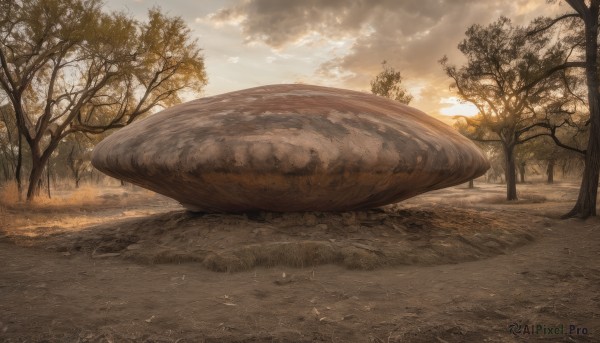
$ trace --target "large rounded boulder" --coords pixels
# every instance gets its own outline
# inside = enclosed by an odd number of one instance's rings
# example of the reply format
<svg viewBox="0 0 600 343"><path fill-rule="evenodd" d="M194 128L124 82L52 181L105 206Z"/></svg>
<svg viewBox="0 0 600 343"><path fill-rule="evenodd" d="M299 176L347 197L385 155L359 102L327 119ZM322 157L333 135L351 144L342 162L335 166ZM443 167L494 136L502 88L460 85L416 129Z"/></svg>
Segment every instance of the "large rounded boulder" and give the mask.
<svg viewBox="0 0 600 343"><path fill-rule="evenodd" d="M489 167L487 160L475 145L450 127L418 110L385 98L355 91L299 84L263 86L200 99L169 108L119 130L98 144L93 151L92 164L104 173L178 200L188 209L201 212L280 211L346 211L380 206L400 201L425 192L459 184L482 175Z"/></svg>

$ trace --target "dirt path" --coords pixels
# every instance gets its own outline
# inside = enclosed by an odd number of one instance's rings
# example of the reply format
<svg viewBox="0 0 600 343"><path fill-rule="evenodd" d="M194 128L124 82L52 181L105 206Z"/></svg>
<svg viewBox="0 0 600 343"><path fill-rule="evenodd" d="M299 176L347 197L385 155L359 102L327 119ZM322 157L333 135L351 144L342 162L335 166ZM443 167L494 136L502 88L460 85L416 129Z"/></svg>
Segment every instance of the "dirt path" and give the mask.
<svg viewBox="0 0 600 343"><path fill-rule="evenodd" d="M20 247L0 238L0 342L39 341L61 342L68 341L118 342L129 341L178 342L260 342L264 341L337 342L519 342L534 339L555 342L600 342L600 220L589 220L547 221L545 233L534 242L504 255L477 261L450 265L394 267L369 271L356 271L334 266L299 269L278 267L234 273L214 273L191 263L176 265L142 265L116 259L93 259L84 255L63 256L55 252ZM545 326L546 334L526 334L513 335L507 330L511 323ZM562 324L564 333L557 334L546 332Z"/></svg>

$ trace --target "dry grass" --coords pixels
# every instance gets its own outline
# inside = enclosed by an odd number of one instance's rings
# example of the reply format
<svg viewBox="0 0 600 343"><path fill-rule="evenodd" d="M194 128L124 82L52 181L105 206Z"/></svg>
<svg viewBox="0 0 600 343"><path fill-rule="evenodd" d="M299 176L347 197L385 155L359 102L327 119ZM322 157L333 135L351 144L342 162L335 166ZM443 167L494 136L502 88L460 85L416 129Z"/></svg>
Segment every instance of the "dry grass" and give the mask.
<svg viewBox="0 0 600 343"><path fill-rule="evenodd" d="M62 209L88 207L96 206L105 203L107 199L103 194L101 186L89 185L82 185L81 187L71 190L55 190L49 199L46 193L42 193L30 202L25 202L25 195L19 194L17 185L14 180L0 186L0 204L9 209Z"/></svg>
<svg viewBox="0 0 600 343"><path fill-rule="evenodd" d="M49 198L46 196L40 196L35 198L32 202L32 206L44 208L60 207L81 206L97 205L101 202L101 198L99 197L101 193L99 189L90 185L84 185L67 194L64 196L56 196Z"/></svg>
<svg viewBox="0 0 600 343"><path fill-rule="evenodd" d="M37 237L41 238L61 232L69 232L82 230L92 225L113 221L126 217L134 217L152 214L156 211L172 206L178 208L176 203L157 197L155 193L131 186L83 184L78 188L66 187L52 190L52 198L42 195L38 197L32 202L26 202L24 194L19 202L16 184L0 185L0 238L4 235L27 240ZM148 208L149 203L153 204Z"/></svg>
<svg viewBox="0 0 600 343"><path fill-rule="evenodd" d="M521 194L519 191L518 196L518 200L510 201L506 200L506 195L500 195L485 197L479 201L482 203L491 204L534 204L543 203L547 201L547 197L543 195L529 194Z"/></svg>
<svg viewBox="0 0 600 343"><path fill-rule="evenodd" d="M10 217L10 215L5 207L0 202L0 228L7 228L9 224L12 220ZM0 232L0 239L2 236L2 232Z"/></svg>
<svg viewBox="0 0 600 343"><path fill-rule="evenodd" d="M16 181L9 181L0 187L0 204L8 206L14 205L19 203L20 199L18 188Z"/></svg>

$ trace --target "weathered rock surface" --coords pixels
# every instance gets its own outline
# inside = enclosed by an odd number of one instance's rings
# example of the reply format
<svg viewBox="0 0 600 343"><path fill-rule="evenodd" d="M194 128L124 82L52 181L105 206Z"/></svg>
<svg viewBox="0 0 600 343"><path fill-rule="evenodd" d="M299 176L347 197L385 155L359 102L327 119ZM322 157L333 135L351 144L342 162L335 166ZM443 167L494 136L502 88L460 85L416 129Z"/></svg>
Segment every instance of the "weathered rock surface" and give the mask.
<svg viewBox="0 0 600 343"><path fill-rule="evenodd" d="M230 212L260 210L275 211L340 211L374 207L396 202L429 191L462 183L481 175L489 168L489 164L481 152L474 144L446 125L418 110L378 96L347 90L294 84L264 86L200 99L172 107L126 127L111 135L95 147L92 158L93 165L104 173L176 199L190 210L208 212Z"/></svg>

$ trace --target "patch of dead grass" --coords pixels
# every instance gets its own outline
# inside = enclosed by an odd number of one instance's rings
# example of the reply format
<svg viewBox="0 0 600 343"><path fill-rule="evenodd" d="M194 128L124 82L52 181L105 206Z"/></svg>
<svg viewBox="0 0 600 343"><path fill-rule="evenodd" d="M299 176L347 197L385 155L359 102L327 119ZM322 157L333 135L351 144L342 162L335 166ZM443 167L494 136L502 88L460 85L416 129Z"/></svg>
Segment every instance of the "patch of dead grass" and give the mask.
<svg viewBox="0 0 600 343"><path fill-rule="evenodd" d="M164 197L158 197L156 193L140 188L126 187L103 187L102 185L84 184L78 188L70 189L55 189L50 198L44 192L35 197L30 201L26 201L24 195L19 199L16 183L12 182L0 187L0 205L9 210L26 211L31 214L36 213L63 212L94 211L112 208L122 208L134 206L142 206L150 202L164 202Z"/></svg>
<svg viewBox="0 0 600 343"><path fill-rule="evenodd" d="M65 191L55 192L55 195L49 198L45 193L39 195L29 202L25 202L22 195L18 192L17 182L11 181L0 187L0 204L9 209L29 209L33 210L40 209L52 209L78 207L85 207L96 206L106 201L101 196L101 189L95 186L89 185L84 185L72 191Z"/></svg>
<svg viewBox="0 0 600 343"><path fill-rule="evenodd" d="M49 198L44 195L39 196L33 199L29 206L36 208L52 208L71 207L94 206L99 204L103 201L100 197L100 191L96 187L88 185L84 185L63 196L56 196Z"/></svg>
<svg viewBox="0 0 600 343"><path fill-rule="evenodd" d="M531 194L522 195L524 194L518 194L518 200L507 201L506 195L500 195L481 198L481 203L492 204L534 204L543 203L548 201L547 197L543 195Z"/></svg>
<svg viewBox="0 0 600 343"><path fill-rule="evenodd" d="M19 203L20 199L20 195L18 189L17 183L13 180L6 183L0 187L0 204L7 206L15 205L15 204Z"/></svg>

